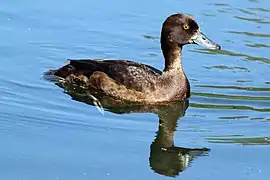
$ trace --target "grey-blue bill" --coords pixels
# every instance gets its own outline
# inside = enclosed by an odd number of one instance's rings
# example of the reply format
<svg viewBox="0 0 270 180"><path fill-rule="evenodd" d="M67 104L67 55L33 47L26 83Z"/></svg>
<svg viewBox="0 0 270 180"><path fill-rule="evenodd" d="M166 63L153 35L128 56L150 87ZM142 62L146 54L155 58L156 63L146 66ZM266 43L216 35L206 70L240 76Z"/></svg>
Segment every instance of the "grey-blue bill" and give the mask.
<svg viewBox="0 0 270 180"><path fill-rule="evenodd" d="M210 49L220 50L221 48L222 47L218 44L214 42L204 35L202 32L198 31L197 32L192 38L191 37L190 43L197 44L203 47Z"/></svg>

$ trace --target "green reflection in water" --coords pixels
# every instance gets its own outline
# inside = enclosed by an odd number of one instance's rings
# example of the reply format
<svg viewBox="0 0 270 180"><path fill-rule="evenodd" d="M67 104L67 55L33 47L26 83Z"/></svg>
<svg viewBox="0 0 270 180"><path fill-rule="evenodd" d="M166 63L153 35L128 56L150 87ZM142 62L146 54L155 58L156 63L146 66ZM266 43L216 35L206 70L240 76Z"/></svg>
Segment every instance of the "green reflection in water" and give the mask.
<svg viewBox="0 0 270 180"><path fill-rule="evenodd" d="M270 10L265 8L248 8L251 10L263 12L270 12Z"/></svg>
<svg viewBox="0 0 270 180"><path fill-rule="evenodd" d="M251 80L236 80L236 82L242 83L249 82L255 82Z"/></svg>
<svg viewBox="0 0 270 180"><path fill-rule="evenodd" d="M245 9L238 9L240 12L251 15L256 15L256 13L249 11Z"/></svg>
<svg viewBox="0 0 270 180"><path fill-rule="evenodd" d="M159 37L157 37L149 35L144 35L142 36L146 39L158 40L157 39L159 40Z"/></svg>
<svg viewBox="0 0 270 180"><path fill-rule="evenodd" d="M253 43L252 42L251 40L243 40L243 42L249 43Z"/></svg>
<svg viewBox="0 0 270 180"><path fill-rule="evenodd" d="M250 118L250 120L264 120L266 118L261 117L256 117L254 118ZM266 120L267 120L268 119L266 119Z"/></svg>
<svg viewBox="0 0 270 180"><path fill-rule="evenodd" d="M234 18L247 21L253 22L261 24L270 24L270 21L264 21L264 19L256 18L249 18L237 16L234 16Z"/></svg>
<svg viewBox="0 0 270 180"><path fill-rule="evenodd" d="M245 44L246 46L256 48L270 48L270 46L268 45L257 43L255 44Z"/></svg>
<svg viewBox="0 0 270 180"><path fill-rule="evenodd" d="M210 17L216 17L216 15L215 14L203 13L203 15Z"/></svg>
<svg viewBox="0 0 270 180"><path fill-rule="evenodd" d="M196 108L214 109L225 109L242 110L249 110L261 112L270 112L270 108L256 108L248 106L232 105L222 105L208 104L192 103L190 103L190 106Z"/></svg>
<svg viewBox="0 0 270 180"><path fill-rule="evenodd" d="M148 53L148 56L155 57L160 56L158 54L150 53Z"/></svg>
<svg viewBox="0 0 270 180"><path fill-rule="evenodd" d="M227 31L228 33L235 34L243 35L255 37L263 37L270 38L270 34L258 33L245 32L231 31Z"/></svg>
<svg viewBox="0 0 270 180"><path fill-rule="evenodd" d="M234 41L230 40L226 39L228 40L225 40L225 41L230 43L234 43Z"/></svg>
<svg viewBox="0 0 270 180"><path fill-rule="evenodd" d="M247 68L239 67L231 67L223 65L216 65L218 66L205 67L203 68L210 69L217 69L232 70L240 70L246 72L250 72Z"/></svg>
<svg viewBox="0 0 270 180"><path fill-rule="evenodd" d="M246 119L250 117L248 116L233 116L231 117L219 117L219 119L225 119L229 120L242 119Z"/></svg>
<svg viewBox="0 0 270 180"><path fill-rule="evenodd" d="M238 96L226 95L222 94L206 93L194 92L191 94L197 96L210 97L219 98L226 99L241 100L253 100L257 101L259 100L270 101L270 97L258 97L242 96Z"/></svg>
<svg viewBox="0 0 270 180"><path fill-rule="evenodd" d="M202 49L199 49L195 50L190 50L191 52L195 52L203 54L210 54L217 55L215 54L224 55L240 57L244 57L247 60L252 60L259 61L270 64L270 59L262 57L260 57L252 56L240 53L236 53L226 50L218 50ZM270 38L270 35L269 36Z"/></svg>
<svg viewBox="0 0 270 180"><path fill-rule="evenodd" d="M270 88L254 87L247 87L231 86L225 86L209 85L194 85L197 87L213 88L222 89L234 89L238 90L251 91L262 91L266 92L270 91Z"/></svg>
<svg viewBox="0 0 270 180"><path fill-rule="evenodd" d="M231 143L245 145L270 145L270 141L269 137L255 137L253 138L208 138L208 142L213 143Z"/></svg>
<svg viewBox="0 0 270 180"><path fill-rule="evenodd" d="M230 13L228 11L224 10L217 10L218 12L225 13Z"/></svg>
<svg viewBox="0 0 270 180"><path fill-rule="evenodd" d="M220 3L216 3L211 5L218 6L231 6L228 4Z"/></svg>

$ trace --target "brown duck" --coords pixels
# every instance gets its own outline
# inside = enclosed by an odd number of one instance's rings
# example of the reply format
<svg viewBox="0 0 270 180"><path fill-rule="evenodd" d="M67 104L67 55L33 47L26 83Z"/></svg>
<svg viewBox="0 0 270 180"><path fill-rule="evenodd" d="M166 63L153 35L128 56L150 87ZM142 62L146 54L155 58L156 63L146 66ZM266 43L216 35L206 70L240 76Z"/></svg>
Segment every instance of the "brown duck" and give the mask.
<svg viewBox="0 0 270 180"><path fill-rule="evenodd" d="M168 17L163 24L161 35L161 47L165 60L165 68L161 71L148 65L126 60L109 60L93 59L69 60L68 64L56 70L50 70L45 74L59 78L64 84L68 84L80 87L86 89L91 93L96 94L102 94L107 96L111 96L119 100L151 104L182 100L190 96L190 87L189 82L183 70L181 54L183 46L187 44L198 44L211 49L220 49L221 47L207 38L204 34L200 32L198 25L194 19L190 16L185 14L175 14Z"/></svg>

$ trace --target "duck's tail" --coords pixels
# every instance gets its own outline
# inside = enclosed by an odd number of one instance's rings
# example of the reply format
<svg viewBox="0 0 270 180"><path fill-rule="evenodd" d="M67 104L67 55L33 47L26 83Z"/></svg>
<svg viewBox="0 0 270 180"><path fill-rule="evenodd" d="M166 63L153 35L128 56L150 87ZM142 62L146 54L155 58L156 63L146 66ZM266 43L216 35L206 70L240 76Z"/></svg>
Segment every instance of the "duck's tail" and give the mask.
<svg viewBox="0 0 270 180"><path fill-rule="evenodd" d="M50 70L44 73L45 76L56 76L61 78L65 78L67 77L74 72L75 68L70 64L70 61L67 61L64 66L56 70Z"/></svg>
<svg viewBox="0 0 270 180"><path fill-rule="evenodd" d="M66 62L64 66L58 69L54 70L50 70L44 73L44 78L48 80L59 80L64 79L70 75L71 74L72 74L75 69L72 65L69 64L70 61Z"/></svg>
<svg viewBox="0 0 270 180"><path fill-rule="evenodd" d="M56 74L54 73L58 70L50 70L46 72L45 71L44 76L51 76Z"/></svg>

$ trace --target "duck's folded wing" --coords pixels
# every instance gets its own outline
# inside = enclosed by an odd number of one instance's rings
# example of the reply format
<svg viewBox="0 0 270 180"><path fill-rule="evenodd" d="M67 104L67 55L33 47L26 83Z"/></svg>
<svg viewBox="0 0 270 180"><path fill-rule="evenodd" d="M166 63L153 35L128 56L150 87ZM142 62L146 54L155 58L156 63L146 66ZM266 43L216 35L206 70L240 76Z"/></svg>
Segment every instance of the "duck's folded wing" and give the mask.
<svg viewBox="0 0 270 180"><path fill-rule="evenodd" d="M122 60L96 60L85 59L81 60L69 60L69 64L62 67L54 72L54 75L65 78L72 74L75 75L84 75L89 79L94 72L103 72L118 84L124 85L127 89L133 89L142 92L150 90L153 91L156 87L156 83L158 78L162 72L150 66L130 61Z"/></svg>

